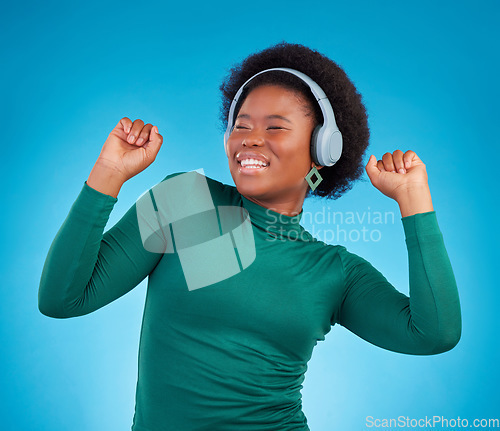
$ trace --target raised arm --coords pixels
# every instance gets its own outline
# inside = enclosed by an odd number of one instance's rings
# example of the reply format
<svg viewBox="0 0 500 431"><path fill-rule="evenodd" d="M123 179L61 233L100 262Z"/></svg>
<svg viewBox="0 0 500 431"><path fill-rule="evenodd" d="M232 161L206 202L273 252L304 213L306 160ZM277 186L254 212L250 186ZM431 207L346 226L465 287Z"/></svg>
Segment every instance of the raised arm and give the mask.
<svg viewBox="0 0 500 431"><path fill-rule="evenodd" d="M409 297L399 291L377 270L369 262L341 248L340 255L344 268L345 290L344 297L338 315L338 323L369 342L386 349L402 353L422 355L438 354L450 350L458 343L461 333L461 315L458 292L452 269L437 222L436 214L432 211L402 218L408 252L409 272Z"/></svg>
<svg viewBox="0 0 500 431"><path fill-rule="evenodd" d="M338 312L338 322L369 342L390 350L412 354L435 354L450 350L458 343L461 333L461 313L457 285L432 204L425 166L413 151L404 152L397 150L392 154L387 152L379 162L372 155L366 168L372 184L384 194L396 200L400 208L408 252L409 272L409 297L396 290L381 273L365 260L342 249L340 253L343 262L346 288L342 304Z"/></svg>
<svg viewBox="0 0 500 431"><path fill-rule="evenodd" d="M154 268L162 255L147 251L144 247L140 236L135 203L113 227L103 234L104 229L122 184L130 177L141 171L153 161L161 145L162 139L157 130L152 132L152 125L145 125L140 119L133 123L127 118L122 118L108 138L98 160L51 245L41 275L38 298L40 311L49 317L63 318L83 315L91 312L111 302L137 286ZM144 134L145 138L141 146L137 141L127 142L127 137L135 133L136 139Z"/></svg>

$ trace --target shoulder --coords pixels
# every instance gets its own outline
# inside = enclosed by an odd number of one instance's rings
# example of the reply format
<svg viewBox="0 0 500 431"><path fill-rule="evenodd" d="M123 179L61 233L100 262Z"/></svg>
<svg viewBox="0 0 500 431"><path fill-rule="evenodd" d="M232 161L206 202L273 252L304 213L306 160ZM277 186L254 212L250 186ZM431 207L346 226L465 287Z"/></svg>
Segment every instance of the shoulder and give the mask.
<svg viewBox="0 0 500 431"><path fill-rule="evenodd" d="M211 198L213 203L217 205L227 205L242 206L242 201L241 196L235 186L228 185L207 176L203 172L195 171L179 171L166 176L155 186L174 194L174 196L179 198L180 202L194 198Z"/></svg>
<svg viewBox="0 0 500 431"><path fill-rule="evenodd" d="M345 276L348 276L354 272L361 271L370 271L372 267L371 263L359 255L350 251L344 245L330 244L326 243L320 240L316 240L308 233L312 239L310 244L311 250L318 258L326 259L328 261L337 263L342 269Z"/></svg>
<svg viewBox="0 0 500 431"><path fill-rule="evenodd" d="M351 253L347 250L345 246L336 244L330 244L323 241L315 237L306 229L302 226L301 235L301 239L305 246L309 248L308 252L318 257L318 258L327 259L344 262L344 261L352 256L356 256L355 254Z"/></svg>

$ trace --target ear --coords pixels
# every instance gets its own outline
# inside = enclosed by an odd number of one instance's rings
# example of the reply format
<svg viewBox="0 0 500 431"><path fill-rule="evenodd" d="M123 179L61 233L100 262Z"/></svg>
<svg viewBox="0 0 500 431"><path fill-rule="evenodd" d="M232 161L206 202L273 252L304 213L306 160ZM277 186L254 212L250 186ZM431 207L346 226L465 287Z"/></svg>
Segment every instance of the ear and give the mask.
<svg viewBox="0 0 500 431"><path fill-rule="evenodd" d="M313 162L311 166L311 168L315 166L316 166L316 169L319 170L323 168L324 166L317 165Z"/></svg>

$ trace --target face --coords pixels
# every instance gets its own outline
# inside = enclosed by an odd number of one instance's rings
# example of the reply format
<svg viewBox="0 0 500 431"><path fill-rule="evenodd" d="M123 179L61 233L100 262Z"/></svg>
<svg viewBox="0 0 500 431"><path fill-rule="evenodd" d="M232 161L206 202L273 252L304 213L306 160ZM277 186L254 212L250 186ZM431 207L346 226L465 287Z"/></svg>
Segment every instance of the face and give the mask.
<svg viewBox="0 0 500 431"><path fill-rule="evenodd" d="M244 101L236 119L234 128L227 142L230 171L238 191L247 198L260 203L279 204L299 202L301 207L307 191L307 183L304 178L312 167L310 151L310 142L314 124L313 116L308 114L308 103L300 94L276 85L264 85L256 88L250 92Z"/></svg>

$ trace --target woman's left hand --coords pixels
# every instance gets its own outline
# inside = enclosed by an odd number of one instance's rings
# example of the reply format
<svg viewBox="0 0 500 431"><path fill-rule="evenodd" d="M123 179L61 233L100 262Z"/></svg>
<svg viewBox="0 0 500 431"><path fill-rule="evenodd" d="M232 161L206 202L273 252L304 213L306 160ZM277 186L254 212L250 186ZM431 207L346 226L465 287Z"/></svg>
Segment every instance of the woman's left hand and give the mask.
<svg viewBox="0 0 500 431"><path fill-rule="evenodd" d="M373 186L387 196L397 201L400 207L403 216L410 215L418 212L433 211L428 182L426 167L414 151L409 150L404 153L400 150L397 150L392 153L385 153L381 160L377 160L375 156L371 155L366 166L366 171Z"/></svg>

